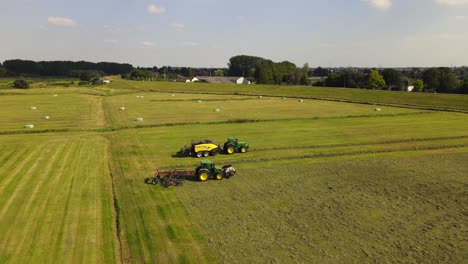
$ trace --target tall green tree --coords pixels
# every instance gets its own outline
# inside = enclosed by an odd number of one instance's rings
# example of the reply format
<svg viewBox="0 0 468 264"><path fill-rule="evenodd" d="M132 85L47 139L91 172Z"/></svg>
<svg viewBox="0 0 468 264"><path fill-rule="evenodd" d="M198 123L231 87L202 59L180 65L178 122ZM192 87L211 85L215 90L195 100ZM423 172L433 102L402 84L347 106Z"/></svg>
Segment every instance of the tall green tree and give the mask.
<svg viewBox="0 0 468 264"><path fill-rule="evenodd" d="M398 87L398 90L403 90L404 86L404 81L403 76L401 72L394 69L388 68L389 69L385 69L382 71L382 75L385 81L386 85L390 88L390 86L394 86Z"/></svg>
<svg viewBox="0 0 468 264"><path fill-rule="evenodd" d="M385 87L386 85L385 81L382 75L376 70L371 70L369 74L368 81L368 87L371 89L381 89Z"/></svg>
<svg viewBox="0 0 468 264"><path fill-rule="evenodd" d="M214 76L224 76L224 71L222 69L219 69L215 70L214 74L216 75Z"/></svg>
<svg viewBox="0 0 468 264"><path fill-rule="evenodd" d="M455 74L452 69L447 67L442 67L444 68L439 68L440 78L440 83L437 92L444 93L456 93L458 89L459 85L459 80L457 79Z"/></svg>
<svg viewBox="0 0 468 264"><path fill-rule="evenodd" d="M460 82L460 86L458 90L458 93L464 94L468 94L468 78Z"/></svg>
<svg viewBox="0 0 468 264"><path fill-rule="evenodd" d="M412 91L417 92L422 92L424 89L424 82L421 80L419 79L415 81L413 85L414 85L414 90Z"/></svg>
<svg viewBox="0 0 468 264"><path fill-rule="evenodd" d="M302 85L310 85L309 77L308 74L309 70L309 66L308 63L305 63L302 68L301 70L301 74L300 83Z"/></svg>
<svg viewBox="0 0 468 264"><path fill-rule="evenodd" d="M265 60L264 59L260 57L251 56L245 55L236 55L238 56L231 57L228 64L229 67L228 72L230 76L235 76L254 77L254 76L250 74L253 74L253 69L255 69L258 63L259 63Z"/></svg>
<svg viewBox="0 0 468 264"><path fill-rule="evenodd" d="M424 71L422 75L425 86L425 90L438 92L443 93L456 93L459 86L459 82L453 70L447 67L440 67L438 68L431 68Z"/></svg>

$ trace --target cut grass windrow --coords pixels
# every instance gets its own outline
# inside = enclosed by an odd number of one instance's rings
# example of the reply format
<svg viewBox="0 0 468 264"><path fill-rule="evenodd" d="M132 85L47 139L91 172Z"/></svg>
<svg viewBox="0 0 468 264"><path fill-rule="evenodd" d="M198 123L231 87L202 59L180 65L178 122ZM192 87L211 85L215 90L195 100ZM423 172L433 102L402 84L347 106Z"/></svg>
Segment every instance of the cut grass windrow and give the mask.
<svg viewBox="0 0 468 264"><path fill-rule="evenodd" d="M312 145L308 146L281 147L256 148L252 148L253 151L262 151L281 150L304 149L328 148L341 147L369 146L374 145L381 145L392 144L412 142L433 142L441 140L459 139L463 139L468 138L468 134L463 136L445 137L421 138L400 139L394 140L388 140L376 142L351 143L339 144Z"/></svg>
<svg viewBox="0 0 468 264"><path fill-rule="evenodd" d="M264 162L277 161L296 160L305 159L328 158L349 156L353 156L373 154L393 153L423 151L436 150L455 149L464 148L468 146L468 144L451 144L449 145L441 145L419 146L407 147L391 149L372 149L351 151L325 152L315 153L311 154L295 155L293 154L277 156L270 156L263 158L250 158L239 159L235 161L235 164L244 164ZM193 165L193 162L189 163L185 163L175 164L171 166L162 166L157 169L165 170L177 168L185 168Z"/></svg>

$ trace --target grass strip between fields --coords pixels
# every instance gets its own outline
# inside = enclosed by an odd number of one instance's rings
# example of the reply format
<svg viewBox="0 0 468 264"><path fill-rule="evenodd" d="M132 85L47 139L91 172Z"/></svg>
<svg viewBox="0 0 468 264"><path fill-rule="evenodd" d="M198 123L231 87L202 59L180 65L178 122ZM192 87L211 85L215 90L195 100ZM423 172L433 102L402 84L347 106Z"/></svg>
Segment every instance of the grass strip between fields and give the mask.
<svg viewBox="0 0 468 264"><path fill-rule="evenodd" d="M153 124L129 126L122 126L91 129L56 129L34 130L30 130L0 131L0 135L31 134L56 133L77 132L106 132L121 131L125 130L147 128L170 127L194 125L209 125L232 124L250 123L273 122L305 121L310 120L332 120L337 119L360 118L374 118L393 117L417 115L433 114L437 112L427 111L422 112L404 113L374 115L351 115L343 116L321 117L299 118L264 119L234 119L222 121L194 122L179 122L169 123Z"/></svg>
<svg viewBox="0 0 468 264"><path fill-rule="evenodd" d="M293 99L306 99L328 101L347 103L362 104L368 105L385 106L416 109L438 111L453 112L468 113L468 110L459 108L440 107L434 106L430 106L414 104L394 103L389 103L374 101L354 100L334 97L322 96L301 96L284 94L280 95L271 94L263 93L252 93L236 92L232 93L226 92L215 92L187 90L188 91L179 90L170 92L174 93L186 94L215 95L230 95L264 97L282 98L285 97ZM166 93L169 91L150 89L148 90L137 88L139 92L153 92Z"/></svg>

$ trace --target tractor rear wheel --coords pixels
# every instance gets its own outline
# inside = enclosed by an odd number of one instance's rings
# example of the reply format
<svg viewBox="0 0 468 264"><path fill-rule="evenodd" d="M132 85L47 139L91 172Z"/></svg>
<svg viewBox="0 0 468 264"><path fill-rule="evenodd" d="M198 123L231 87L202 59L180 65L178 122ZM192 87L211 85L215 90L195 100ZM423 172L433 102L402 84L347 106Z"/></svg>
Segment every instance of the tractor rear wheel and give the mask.
<svg viewBox="0 0 468 264"><path fill-rule="evenodd" d="M224 177L223 173L219 172L217 172L215 176L216 180L222 180Z"/></svg>
<svg viewBox="0 0 468 264"><path fill-rule="evenodd" d="M235 146L231 145L228 145L226 149L226 153L229 154L233 154L235 151Z"/></svg>
<svg viewBox="0 0 468 264"><path fill-rule="evenodd" d="M208 171L204 170L200 171L199 171L198 175L198 179L201 181L207 181L209 179L210 175Z"/></svg>
<svg viewBox="0 0 468 264"><path fill-rule="evenodd" d="M241 153L246 153L248 151L246 147L241 147L240 150Z"/></svg>

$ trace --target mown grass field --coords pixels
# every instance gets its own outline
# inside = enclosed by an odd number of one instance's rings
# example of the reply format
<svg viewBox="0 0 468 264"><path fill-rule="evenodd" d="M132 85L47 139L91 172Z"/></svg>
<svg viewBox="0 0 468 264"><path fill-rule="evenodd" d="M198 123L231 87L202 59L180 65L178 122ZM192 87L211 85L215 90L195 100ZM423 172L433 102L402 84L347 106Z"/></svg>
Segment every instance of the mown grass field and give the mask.
<svg viewBox="0 0 468 264"><path fill-rule="evenodd" d="M115 215L113 205L112 185L106 160L108 160L108 143L104 138L97 136L63 135L56 134L35 136L24 135L2 136L0 140L0 234L0 263L68 263L72 262L89 263L109 263L118 261L119 257L115 228Z"/></svg>
<svg viewBox="0 0 468 264"><path fill-rule="evenodd" d="M115 79L110 86L80 87L40 86L41 81L28 91L0 88L0 116L6 121L0 125L0 263L73 262L100 263L143 263L147 262L176 263L343 263L356 262L463 263L468 257L467 229L468 137L467 96L405 94L355 90L348 91L312 88L250 86L252 87L133 82ZM245 154L220 155L210 158L218 164L233 164L239 173L229 180L201 182L188 180L180 187L164 188L143 183L157 169L195 169L200 159L174 157L175 152L192 141L209 138L221 144L232 135L251 144L251 151ZM33 130L23 129L23 123L41 116L46 109L53 113ZM461 112L434 111L445 108ZM136 117L144 117L144 122L135 122ZM337 102L341 100L358 101L362 103ZM38 110L30 110L29 105L34 103ZM303 103L298 102L299 97L306 98Z"/></svg>

